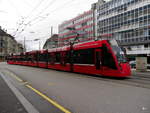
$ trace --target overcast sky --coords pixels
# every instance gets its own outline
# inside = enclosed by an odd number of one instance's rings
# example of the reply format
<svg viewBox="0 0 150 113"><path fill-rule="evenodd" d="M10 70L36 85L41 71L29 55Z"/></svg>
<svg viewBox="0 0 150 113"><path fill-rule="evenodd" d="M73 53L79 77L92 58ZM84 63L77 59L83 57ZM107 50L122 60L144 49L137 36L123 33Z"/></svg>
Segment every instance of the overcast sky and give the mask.
<svg viewBox="0 0 150 113"><path fill-rule="evenodd" d="M38 49L39 43L38 41L32 41L35 39L41 39L41 46L42 46L45 40L50 37L50 29L52 25L53 27L53 33L58 33L58 25L62 23L63 21L68 20L75 17L80 14L90 9L91 8L91 4L96 2L99 0L0 0L0 26L2 26L2 28L7 29L7 32L16 38L19 42L23 42L25 36L27 48L29 50Z"/></svg>

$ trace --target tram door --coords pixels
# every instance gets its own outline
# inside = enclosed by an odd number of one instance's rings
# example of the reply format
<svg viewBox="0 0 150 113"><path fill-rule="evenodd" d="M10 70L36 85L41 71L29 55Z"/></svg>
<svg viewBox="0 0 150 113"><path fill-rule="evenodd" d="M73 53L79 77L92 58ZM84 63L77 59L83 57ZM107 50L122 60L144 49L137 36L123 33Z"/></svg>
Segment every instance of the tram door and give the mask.
<svg viewBox="0 0 150 113"><path fill-rule="evenodd" d="M97 70L99 70L101 67L101 50L100 49L96 49L95 52L95 65Z"/></svg>
<svg viewBox="0 0 150 113"><path fill-rule="evenodd" d="M64 66L66 65L66 59L65 61L66 57L65 59L66 55L66 52L61 52L61 65Z"/></svg>
<svg viewBox="0 0 150 113"><path fill-rule="evenodd" d="M46 63L46 68L48 68L48 64L49 60L48 62L49 53L48 55L48 51L47 49L45 54L46 60L45 59Z"/></svg>

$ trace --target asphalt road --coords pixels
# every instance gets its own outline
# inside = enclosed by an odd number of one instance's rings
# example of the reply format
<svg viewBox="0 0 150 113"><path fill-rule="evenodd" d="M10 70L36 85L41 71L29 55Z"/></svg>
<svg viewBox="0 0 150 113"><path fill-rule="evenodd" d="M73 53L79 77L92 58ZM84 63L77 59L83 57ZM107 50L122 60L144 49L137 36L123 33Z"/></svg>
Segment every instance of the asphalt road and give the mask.
<svg viewBox="0 0 150 113"><path fill-rule="evenodd" d="M22 66L14 65L8 65L5 63L0 63L0 66L1 70L6 70L16 75L24 81L31 85L34 88L46 95L53 100L61 105L72 113L150 113L150 89L143 88L122 84L115 83L113 82L105 81L95 78L100 78L98 77L89 77L89 75L79 74L66 72L47 69L38 68ZM25 88L19 87L21 89L19 89L32 104L32 99L34 100L35 97L36 102L33 102L33 105L37 103L38 103L38 99L38 95L30 93L29 92L27 97L25 93L29 91ZM38 107L39 107L43 108L41 103ZM40 99L39 99L40 102L42 100ZM41 108L36 108L39 109Z"/></svg>

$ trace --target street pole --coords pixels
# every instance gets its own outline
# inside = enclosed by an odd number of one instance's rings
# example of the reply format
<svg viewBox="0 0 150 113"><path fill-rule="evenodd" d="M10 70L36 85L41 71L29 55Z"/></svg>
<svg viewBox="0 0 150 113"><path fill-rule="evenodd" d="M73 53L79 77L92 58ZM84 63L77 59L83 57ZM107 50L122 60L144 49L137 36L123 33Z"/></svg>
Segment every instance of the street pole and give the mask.
<svg viewBox="0 0 150 113"><path fill-rule="evenodd" d="M51 37L53 34L53 26L51 26Z"/></svg>
<svg viewBox="0 0 150 113"><path fill-rule="evenodd" d="M39 46L39 50L41 50L41 44L40 39L34 39L34 41L39 41L39 45L37 46Z"/></svg>
<svg viewBox="0 0 150 113"><path fill-rule="evenodd" d="M24 36L24 52L26 52L26 45L25 47L26 42L26 38Z"/></svg>
<svg viewBox="0 0 150 113"><path fill-rule="evenodd" d="M70 42L70 65L71 69L70 67L72 73L73 71L73 48L74 42Z"/></svg>
<svg viewBox="0 0 150 113"><path fill-rule="evenodd" d="M39 39L39 50L41 50L41 43Z"/></svg>
<svg viewBox="0 0 150 113"><path fill-rule="evenodd" d="M73 32L76 33L76 36L74 40L73 41L72 43L70 40L70 69L73 73L73 64L74 66L73 59L74 59L73 56L74 53L72 52L74 52L73 47L75 43L76 40L78 40L80 34L78 32L77 33L75 28L74 28L69 27L65 28L71 31L75 31Z"/></svg>

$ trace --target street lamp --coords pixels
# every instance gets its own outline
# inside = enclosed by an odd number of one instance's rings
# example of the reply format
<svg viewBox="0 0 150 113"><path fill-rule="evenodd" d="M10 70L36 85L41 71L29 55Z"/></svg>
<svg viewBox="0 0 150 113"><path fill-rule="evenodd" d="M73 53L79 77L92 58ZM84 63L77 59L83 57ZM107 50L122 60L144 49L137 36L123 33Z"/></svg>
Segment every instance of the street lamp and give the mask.
<svg viewBox="0 0 150 113"><path fill-rule="evenodd" d="M70 63L70 67L72 68L70 68L73 73L73 53L74 49L73 51L73 46L75 43L75 41L80 37L78 36L86 33L83 31L78 32L80 31L75 31L77 30L73 27L68 27L65 29L67 29L74 32L75 34L76 32L76 36L74 40L72 41L70 41L70 60L71 58Z"/></svg>
<svg viewBox="0 0 150 113"><path fill-rule="evenodd" d="M39 41L39 51L41 48L41 44L40 39L34 39L34 41Z"/></svg>
<svg viewBox="0 0 150 113"><path fill-rule="evenodd" d="M75 42L76 39L77 41L79 34L77 32L77 35L73 41L72 43L70 40L70 69L73 73L73 46ZM74 28L68 27L65 29L71 30L69 31L74 31L74 33L76 29Z"/></svg>
<svg viewBox="0 0 150 113"><path fill-rule="evenodd" d="M74 45L75 41L79 38L79 35L82 35L86 33L83 31L75 31L77 30L73 27L68 27L65 29L71 30L69 31L74 31L72 32L76 34L76 35L75 39L71 42L70 40L70 44Z"/></svg>
<svg viewBox="0 0 150 113"><path fill-rule="evenodd" d="M25 36L23 40L16 40L19 42L23 45L23 51L26 52L27 50L26 42L29 41L34 41L32 40L27 40Z"/></svg>

